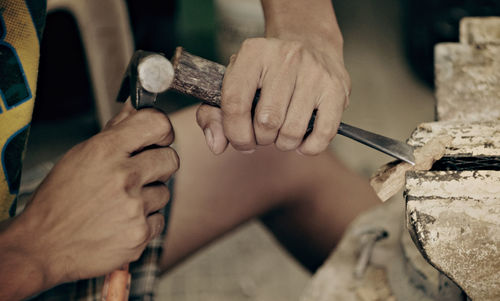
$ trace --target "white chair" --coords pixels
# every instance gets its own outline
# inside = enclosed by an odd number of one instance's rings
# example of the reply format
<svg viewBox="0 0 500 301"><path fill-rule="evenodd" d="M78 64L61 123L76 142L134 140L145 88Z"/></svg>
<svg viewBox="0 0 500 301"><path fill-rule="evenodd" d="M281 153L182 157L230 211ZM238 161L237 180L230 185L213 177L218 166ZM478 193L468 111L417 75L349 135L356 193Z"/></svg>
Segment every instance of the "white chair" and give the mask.
<svg viewBox="0 0 500 301"><path fill-rule="evenodd" d="M47 12L65 11L71 14L74 18L81 36L88 65L90 80L93 90L98 121L101 127L119 110L120 106L115 100L123 76L129 60L133 53L133 42L127 8L125 0L47 0Z"/></svg>

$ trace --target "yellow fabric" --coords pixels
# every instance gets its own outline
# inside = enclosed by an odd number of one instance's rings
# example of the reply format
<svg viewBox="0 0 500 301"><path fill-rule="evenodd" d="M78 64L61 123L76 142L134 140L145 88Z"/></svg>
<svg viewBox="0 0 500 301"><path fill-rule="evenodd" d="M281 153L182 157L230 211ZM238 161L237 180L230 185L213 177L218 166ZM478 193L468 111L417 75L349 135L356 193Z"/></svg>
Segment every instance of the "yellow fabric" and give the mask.
<svg viewBox="0 0 500 301"><path fill-rule="evenodd" d="M20 66L24 73L25 78L27 82L31 97L15 106L8 105L3 93L0 93L2 100L0 103L0 147L4 149L7 142L17 133L24 128L28 127L30 123L34 104L34 98L36 89L39 55L39 42L35 26L32 19L30 12L24 0L0 0L0 13L3 20L4 32L3 40L0 36L0 43L4 45L10 45L17 55ZM5 167L2 163L0 175L0 221L9 217L9 210L16 196L15 192L11 193L9 190ZM0 77L10 76L4 70L0 70Z"/></svg>

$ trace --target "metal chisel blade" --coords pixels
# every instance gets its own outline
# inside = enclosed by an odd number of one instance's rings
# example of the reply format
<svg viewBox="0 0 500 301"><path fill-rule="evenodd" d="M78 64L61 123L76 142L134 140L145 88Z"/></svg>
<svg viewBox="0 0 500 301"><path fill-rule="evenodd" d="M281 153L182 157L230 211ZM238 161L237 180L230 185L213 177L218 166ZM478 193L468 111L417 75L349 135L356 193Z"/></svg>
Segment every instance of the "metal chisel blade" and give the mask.
<svg viewBox="0 0 500 301"><path fill-rule="evenodd" d="M353 126L342 123L339 124L338 134L348 137L373 148L385 153L393 157L409 163L415 166L415 159L413 154L414 148L407 144L403 142L399 141L380 135L357 128Z"/></svg>

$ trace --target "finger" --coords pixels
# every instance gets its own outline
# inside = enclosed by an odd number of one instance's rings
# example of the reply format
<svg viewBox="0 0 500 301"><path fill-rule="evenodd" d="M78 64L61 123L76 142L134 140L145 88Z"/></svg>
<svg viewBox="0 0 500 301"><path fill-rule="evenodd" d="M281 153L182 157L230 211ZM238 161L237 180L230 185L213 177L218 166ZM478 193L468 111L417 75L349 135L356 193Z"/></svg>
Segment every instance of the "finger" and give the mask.
<svg viewBox="0 0 500 301"><path fill-rule="evenodd" d="M119 123L132 114L137 111L132 105L129 97L122 107L122 108L118 114L107 122L104 128L104 130L108 129Z"/></svg>
<svg viewBox="0 0 500 301"><path fill-rule="evenodd" d="M224 134L222 122L222 111L218 108L203 104L198 108L196 115L197 122L200 127L204 133L206 142L210 150L216 155L222 154L227 147L228 141Z"/></svg>
<svg viewBox="0 0 500 301"><path fill-rule="evenodd" d="M308 125L314 110L314 100L309 93L310 89L305 88L309 85L303 80L296 84L296 88L293 94L292 99L287 112L285 120L279 132L276 142L276 146L279 150L288 151L296 149L302 142L306 133Z"/></svg>
<svg viewBox="0 0 500 301"><path fill-rule="evenodd" d="M145 185L156 182L164 182L168 181L172 174L178 170L179 166L179 158L175 150L169 147L164 147L160 148L150 149L141 152L131 158L132 162L131 166L139 175L141 184Z"/></svg>
<svg viewBox="0 0 500 301"><path fill-rule="evenodd" d="M165 225L165 221L164 216L160 213L156 213L147 217L146 221L149 227L149 236L147 240L147 243L157 236L162 233L163 230Z"/></svg>
<svg viewBox="0 0 500 301"><path fill-rule="evenodd" d="M129 155L139 151L146 147L153 145L164 146L170 145L174 139L174 133L169 118L164 114L158 110L147 108L149 109L142 109L129 116L111 128L99 134L100 138L106 140L106 144L111 144L114 150L121 150Z"/></svg>
<svg viewBox="0 0 500 301"><path fill-rule="evenodd" d="M342 96L342 101L332 101L334 96L327 96L322 99L318 108L313 131L299 147L298 152L305 155L316 155L324 151L336 134L340 121L343 110L343 103L344 96Z"/></svg>
<svg viewBox="0 0 500 301"><path fill-rule="evenodd" d="M146 216L154 212L159 210L165 206L168 202L170 198L170 191L164 183L157 182L159 183L154 183L148 186L143 187L141 194L144 202L144 210Z"/></svg>
<svg viewBox="0 0 500 301"><path fill-rule="evenodd" d="M268 145L274 143L278 135L278 133L284 121L294 89L296 80L296 72L293 72L297 64L292 64L288 61L292 58L286 58L284 62L280 63L280 66L272 66L263 79L260 98L255 111L254 122L254 129L256 141L258 145Z"/></svg>
<svg viewBox="0 0 500 301"><path fill-rule="evenodd" d="M222 91L221 107L223 114L223 127L225 135L231 144L236 150L245 151L251 151L255 150L256 143L253 128L251 112L253 100L261 78L262 68L259 58L261 52L259 39L249 39L244 42L237 56L233 58L226 71L223 82Z"/></svg>

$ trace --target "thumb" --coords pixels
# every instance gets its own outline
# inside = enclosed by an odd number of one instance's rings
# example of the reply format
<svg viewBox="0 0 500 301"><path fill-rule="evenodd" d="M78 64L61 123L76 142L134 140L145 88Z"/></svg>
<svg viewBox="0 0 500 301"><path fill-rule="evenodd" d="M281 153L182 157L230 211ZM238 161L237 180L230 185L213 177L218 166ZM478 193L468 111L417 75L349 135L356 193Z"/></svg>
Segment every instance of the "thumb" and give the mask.
<svg viewBox="0 0 500 301"><path fill-rule="evenodd" d="M124 104L120 112L115 116L107 122L103 130L106 130L118 124L132 114L137 111L132 105L130 99L130 97Z"/></svg>
<svg viewBox="0 0 500 301"><path fill-rule="evenodd" d="M202 104L198 109L196 115L197 122L200 127L204 133L206 142L210 150L216 155L223 153L227 147L228 141L224 133L222 123L222 111L218 108L204 104Z"/></svg>

